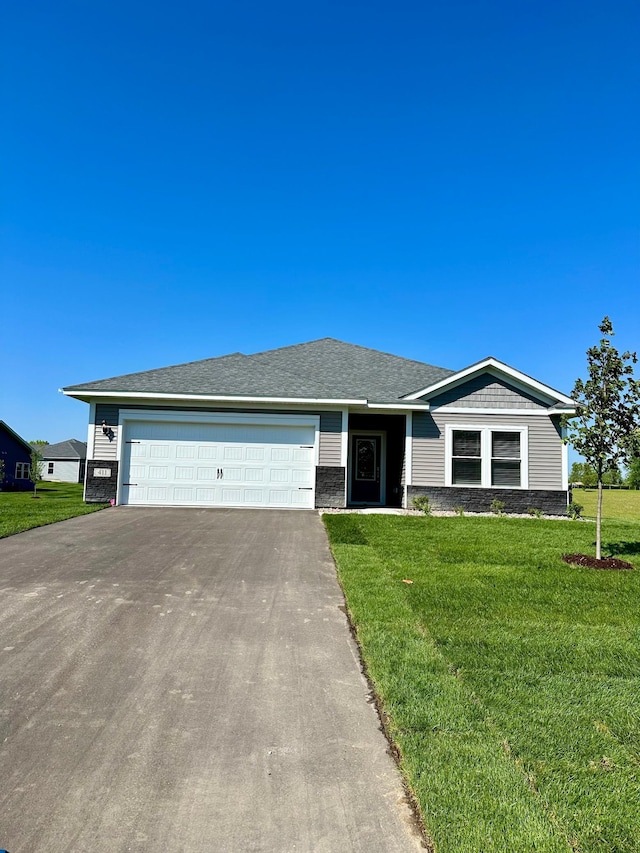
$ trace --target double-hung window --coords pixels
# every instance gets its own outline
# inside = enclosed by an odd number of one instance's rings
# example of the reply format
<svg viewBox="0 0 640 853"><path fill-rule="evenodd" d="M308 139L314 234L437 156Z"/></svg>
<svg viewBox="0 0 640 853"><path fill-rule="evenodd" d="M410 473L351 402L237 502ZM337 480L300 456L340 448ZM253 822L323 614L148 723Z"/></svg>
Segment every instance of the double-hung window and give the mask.
<svg viewBox="0 0 640 853"><path fill-rule="evenodd" d="M52 475L54 472L54 463L52 462L48 462L47 475Z"/></svg>
<svg viewBox="0 0 640 853"><path fill-rule="evenodd" d="M528 488L528 433L526 427L451 426L446 426L445 441L446 463L446 486L472 486L488 488Z"/></svg>
<svg viewBox="0 0 640 853"><path fill-rule="evenodd" d="M29 468L30 468L29 463L18 462L16 465L15 479L30 479L30 475Z"/></svg>

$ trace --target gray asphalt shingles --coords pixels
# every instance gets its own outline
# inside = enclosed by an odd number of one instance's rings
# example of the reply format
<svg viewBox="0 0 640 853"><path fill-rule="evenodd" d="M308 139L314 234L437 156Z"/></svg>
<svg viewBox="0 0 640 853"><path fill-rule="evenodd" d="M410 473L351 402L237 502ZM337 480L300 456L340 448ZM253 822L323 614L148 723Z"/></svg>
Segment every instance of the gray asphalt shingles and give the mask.
<svg viewBox="0 0 640 853"><path fill-rule="evenodd" d="M364 399L377 402L394 402L403 396L452 375L453 371L329 338L248 355L239 353L65 387L65 391L107 391L192 394L259 397L299 397L315 399Z"/></svg>

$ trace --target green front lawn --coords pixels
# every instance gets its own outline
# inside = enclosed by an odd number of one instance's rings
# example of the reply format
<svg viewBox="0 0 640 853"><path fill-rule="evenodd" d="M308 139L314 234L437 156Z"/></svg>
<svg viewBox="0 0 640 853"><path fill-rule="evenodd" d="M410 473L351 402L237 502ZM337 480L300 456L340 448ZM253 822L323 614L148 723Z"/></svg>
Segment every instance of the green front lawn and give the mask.
<svg viewBox="0 0 640 853"><path fill-rule="evenodd" d="M617 490L603 489L603 518L637 521L640 522L640 490ZM584 506L584 516L595 518L597 511L597 488L573 489L573 497L576 502Z"/></svg>
<svg viewBox="0 0 640 853"><path fill-rule="evenodd" d="M85 504L82 499L83 493L83 484L76 484L44 482L38 485L37 498L33 498L33 491L23 492L0 492L0 538L30 529L77 516L91 513L104 508L106 504Z"/></svg>
<svg viewBox="0 0 640 853"><path fill-rule="evenodd" d="M566 552L594 553L595 526L590 523L501 518L429 518L364 515L326 515L324 519L363 656L401 758L401 766L438 853L516 853L568 851L587 853L637 853L640 845L640 572L597 571L563 563L559 557ZM640 524L606 522L604 529L604 552L625 558L640 569Z"/></svg>

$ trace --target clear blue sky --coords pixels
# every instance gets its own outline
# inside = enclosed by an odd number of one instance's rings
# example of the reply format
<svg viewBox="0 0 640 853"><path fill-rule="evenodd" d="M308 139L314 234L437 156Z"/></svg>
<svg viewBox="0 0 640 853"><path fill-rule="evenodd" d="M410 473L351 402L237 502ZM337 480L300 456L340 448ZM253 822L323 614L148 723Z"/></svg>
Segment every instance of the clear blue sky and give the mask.
<svg viewBox="0 0 640 853"><path fill-rule="evenodd" d="M585 369L585 349L598 339L597 324L606 313L614 320L619 348L640 349L640 5L637 1L371 2L90 2L60 2L4 4L0 46L2 78L0 157L2 163L1 250L2 307L0 416L27 439L86 438L87 407L56 392L63 385L239 351L249 352L330 336L456 369L491 354L567 393Z"/></svg>

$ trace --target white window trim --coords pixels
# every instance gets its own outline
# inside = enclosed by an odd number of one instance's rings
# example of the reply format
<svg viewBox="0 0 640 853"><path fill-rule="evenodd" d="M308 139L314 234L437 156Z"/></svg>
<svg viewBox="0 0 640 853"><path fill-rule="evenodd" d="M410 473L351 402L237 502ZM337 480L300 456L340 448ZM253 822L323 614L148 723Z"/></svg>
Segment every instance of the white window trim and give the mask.
<svg viewBox="0 0 640 853"><path fill-rule="evenodd" d="M446 487L465 488L506 489L529 489L528 454L528 426L479 425L467 424L461 425L448 423L445 427L445 483ZM495 486L491 484L491 467L492 455L491 436L493 432L518 432L520 436L521 469L520 486ZM452 465L453 431L477 431L481 433L481 483L476 485L470 484L453 484Z"/></svg>
<svg viewBox="0 0 640 853"><path fill-rule="evenodd" d="M23 462L16 462L15 473L14 480L30 480L30 464ZM19 467L21 469L21 473L22 474L18 475L18 471Z"/></svg>

